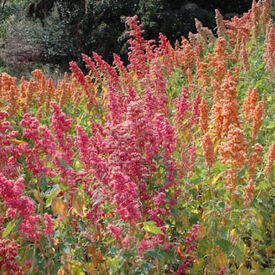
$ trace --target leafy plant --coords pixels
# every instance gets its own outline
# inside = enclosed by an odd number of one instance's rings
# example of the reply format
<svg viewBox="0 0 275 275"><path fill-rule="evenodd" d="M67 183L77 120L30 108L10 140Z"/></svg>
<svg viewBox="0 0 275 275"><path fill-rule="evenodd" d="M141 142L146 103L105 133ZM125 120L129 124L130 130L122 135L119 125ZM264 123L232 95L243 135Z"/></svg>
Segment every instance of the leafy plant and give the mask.
<svg viewBox="0 0 275 275"><path fill-rule="evenodd" d="M274 27L270 18L269 1L254 3L251 11L231 20L221 20L217 12L218 38L197 20L198 33L190 38L190 43L184 38L173 47L161 33L158 45L145 39L137 16L126 18L130 37L128 54L129 64L125 66L118 55L114 55L114 65L110 65L94 52L91 57L81 54L89 73L85 75L74 61L70 62L71 75L66 74L55 86L52 78L47 78L38 68L32 72L33 77L27 81L23 76L19 81L6 73L0 74L0 231L2 238L0 242L0 269L2 273L15 274L176 274L271 274L274 263L273 212L274 198L273 187L275 146L273 133L274 47L273 43Z"/></svg>

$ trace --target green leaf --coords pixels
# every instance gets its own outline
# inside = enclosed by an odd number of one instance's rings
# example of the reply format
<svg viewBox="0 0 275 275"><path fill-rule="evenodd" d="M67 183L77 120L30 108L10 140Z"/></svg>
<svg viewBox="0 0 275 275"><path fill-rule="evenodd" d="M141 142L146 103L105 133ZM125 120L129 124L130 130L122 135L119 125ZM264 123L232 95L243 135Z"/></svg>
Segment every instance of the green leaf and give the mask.
<svg viewBox="0 0 275 275"><path fill-rule="evenodd" d="M33 274L34 266L35 268L36 256L36 248L34 245L33 249L32 260L32 265L30 270L30 274Z"/></svg>
<svg viewBox="0 0 275 275"><path fill-rule="evenodd" d="M195 200L197 197L197 191L194 187L193 189L190 189L189 192L193 197Z"/></svg>
<svg viewBox="0 0 275 275"><path fill-rule="evenodd" d="M53 197L48 197L46 200L46 207L47 207L51 206Z"/></svg>
<svg viewBox="0 0 275 275"><path fill-rule="evenodd" d="M198 251L200 256L204 257L206 252L208 248L208 240L204 239L203 239L199 241L198 244Z"/></svg>
<svg viewBox="0 0 275 275"><path fill-rule="evenodd" d="M222 239L221 240L217 240L216 239L215 244L221 247L224 253L228 254L229 252L230 246L231 244L228 240Z"/></svg>
<svg viewBox="0 0 275 275"><path fill-rule="evenodd" d="M193 213L191 212L189 220L189 223L192 225L197 223L198 221L198 217L196 213Z"/></svg>
<svg viewBox="0 0 275 275"><path fill-rule="evenodd" d="M99 187L101 186L97 187L95 191L94 191L92 196L91 199L92 201L96 195L100 190L101 188Z"/></svg>
<svg viewBox="0 0 275 275"><path fill-rule="evenodd" d="M263 69L264 68L264 64L260 64L260 67L259 65L255 71L257 72ZM261 84L262 80L261 81L257 81L258 86L259 85L258 82Z"/></svg>
<svg viewBox="0 0 275 275"><path fill-rule="evenodd" d="M43 192L47 189L48 185L47 181L44 175L43 174L39 180L41 189Z"/></svg>
<svg viewBox="0 0 275 275"><path fill-rule="evenodd" d="M59 161L62 166L67 169L72 169L72 167L71 167L66 163L65 162L65 161L60 158L58 158Z"/></svg>
<svg viewBox="0 0 275 275"><path fill-rule="evenodd" d="M4 238L6 237L10 234L14 227L15 227L16 223L13 219L12 221L10 221L5 229L2 234L3 239Z"/></svg>
<svg viewBox="0 0 275 275"><path fill-rule="evenodd" d="M128 259L133 257L134 255L135 254L131 252L126 250L126 251L123 252L121 256L123 259Z"/></svg>
<svg viewBox="0 0 275 275"><path fill-rule="evenodd" d="M24 216L20 215L17 222L16 223L13 229L13 231L17 230L18 227L21 223L23 219L23 217Z"/></svg>
<svg viewBox="0 0 275 275"><path fill-rule="evenodd" d="M162 257L162 256L158 251L151 249L149 251L148 249L145 253L146 255L151 256L155 258L161 259Z"/></svg>
<svg viewBox="0 0 275 275"><path fill-rule="evenodd" d="M266 129L274 129L275 127L275 123L273 120L271 123L270 121L266 127Z"/></svg>
<svg viewBox="0 0 275 275"><path fill-rule="evenodd" d="M3 99L1 99L3 103L5 103L7 105L12 105L10 103Z"/></svg>
<svg viewBox="0 0 275 275"><path fill-rule="evenodd" d="M103 198L103 194L101 192L98 196L97 200L93 203L93 206L97 205L102 198Z"/></svg>
<svg viewBox="0 0 275 275"><path fill-rule="evenodd" d="M221 228L218 232L218 233L222 239L226 239L227 237L227 233L224 228Z"/></svg>
<svg viewBox="0 0 275 275"><path fill-rule="evenodd" d="M149 222L144 222L143 225L145 231L153 234L164 234L159 227L157 227L155 222L153 221L147 221Z"/></svg>
<svg viewBox="0 0 275 275"><path fill-rule="evenodd" d="M258 230L253 230L252 233L252 237L255 239L262 241L264 241L263 237L262 236Z"/></svg>
<svg viewBox="0 0 275 275"><path fill-rule="evenodd" d="M48 238L44 235L43 236L42 234L41 239L40 241L42 246L45 247L49 244L49 242Z"/></svg>
<svg viewBox="0 0 275 275"><path fill-rule="evenodd" d="M268 275L273 274L274 270L273 268L266 268L259 270L262 272L259 274L264 275Z"/></svg>
<svg viewBox="0 0 275 275"><path fill-rule="evenodd" d="M118 254L112 261L111 268L112 274L115 274L117 272L120 260L120 258Z"/></svg>
<svg viewBox="0 0 275 275"><path fill-rule="evenodd" d="M47 197L51 197L51 198L55 197L61 192L61 188L60 188L59 184L55 184L51 189L45 192L45 194Z"/></svg>
<svg viewBox="0 0 275 275"><path fill-rule="evenodd" d="M223 209L224 207L225 209L225 202L222 201L218 203L218 206Z"/></svg>
<svg viewBox="0 0 275 275"><path fill-rule="evenodd" d="M243 259L245 255L244 250L245 252L245 246L243 242L241 242L237 244L234 248L234 250L239 259L241 260Z"/></svg>
<svg viewBox="0 0 275 275"><path fill-rule="evenodd" d="M264 182L260 182L257 187L257 189L262 189L260 190L265 189L270 185L268 183L263 181Z"/></svg>

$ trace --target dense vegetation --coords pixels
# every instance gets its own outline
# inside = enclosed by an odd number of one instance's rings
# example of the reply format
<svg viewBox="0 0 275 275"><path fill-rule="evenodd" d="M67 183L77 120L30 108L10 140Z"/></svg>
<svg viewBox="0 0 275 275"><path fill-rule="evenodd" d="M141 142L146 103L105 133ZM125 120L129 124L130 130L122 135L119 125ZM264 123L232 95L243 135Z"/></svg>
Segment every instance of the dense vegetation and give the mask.
<svg viewBox="0 0 275 275"><path fill-rule="evenodd" d="M12 0L1 6L0 21L3 21L2 29L3 45L3 51L0 57L9 64L20 69L24 63L27 64L36 63L51 64L62 69L68 69L69 61L74 60L80 62L81 52L91 56L93 51L97 52L109 63L113 62L113 52L119 55L127 63L127 41L129 37L125 32L127 16L138 15L143 26L145 39L151 39L158 40L159 31L164 33L172 45L183 36L188 37L188 33L196 31L194 18L199 19L207 28L215 29L215 8L219 9L223 15L227 18L236 14L241 14L250 8L251 0L219 1L181 1L153 0L149 1L141 0L120 1L116 0L104 0L100 1L92 0L38 0L34 1L18 0Z"/></svg>
<svg viewBox="0 0 275 275"><path fill-rule="evenodd" d="M66 73L55 86L51 77L46 77L41 70L34 70L30 80L16 78L6 73L0 75L0 270L2 274L241 274L272 274L274 267L274 183L275 165L274 120L275 30L271 17L271 0L253 1L252 9L240 16L225 21L216 11L217 37L207 28L196 22L197 33L190 36L190 42L183 37L173 48L164 35L160 34L158 44L144 38L137 15L126 19L129 30L128 65L124 65L119 56L114 54L114 65L109 65L94 51L91 56L81 55L89 73L84 74L75 61L70 62L71 74Z"/></svg>

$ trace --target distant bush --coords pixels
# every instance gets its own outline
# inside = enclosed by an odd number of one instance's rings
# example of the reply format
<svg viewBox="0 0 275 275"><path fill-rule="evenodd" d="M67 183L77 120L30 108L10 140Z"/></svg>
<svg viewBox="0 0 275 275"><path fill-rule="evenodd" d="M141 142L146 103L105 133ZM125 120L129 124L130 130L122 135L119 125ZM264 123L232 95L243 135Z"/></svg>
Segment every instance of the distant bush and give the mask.
<svg viewBox="0 0 275 275"><path fill-rule="evenodd" d="M5 22L5 26L12 25L12 31L3 30L8 45L7 50L13 49L18 41L20 46L17 50L25 52L12 55L20 58L24 56L26 62L39 62L57 64L67 70L67 65L70 60L80 61L82 51L90 56L94 50L110 64L113 60L113 52L117 53L127 63L127 41L129 37L125 32L125 17L137 14L142 23L146 39L158 40L159 32L164 33L172 44L181 39L182 34L187 37L189 32L196 32L194 19L198 18L204 25L211 29L215 29L214 12L215 7L221 8L222 12L235 11L240 14L250 7L250 0L241 1L225 1L222 5L216 1L210 1L206 6L205 1L193 0L195 1L139 0L122 1L116 0L104 0L100 1L88 0L77 1L59 0L46 1L42 0L30 2L21 0L21 5L16 7L26 15L15 19L9 19L9 22ZM26 57L26 48L34 55ZM234 10L231 3L235 5Z"/></svg>

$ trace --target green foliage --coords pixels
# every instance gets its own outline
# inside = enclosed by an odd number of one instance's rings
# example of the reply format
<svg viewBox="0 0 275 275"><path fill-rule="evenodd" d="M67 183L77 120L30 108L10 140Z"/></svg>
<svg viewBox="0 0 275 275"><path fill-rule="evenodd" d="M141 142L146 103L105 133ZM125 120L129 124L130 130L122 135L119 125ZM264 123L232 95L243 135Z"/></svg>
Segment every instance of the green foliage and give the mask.
<svg viewBox="0 0 275 275"><path fill-rule="evenodd" d="M18 62L29 62L27 58L31 58L32 62L58 64L63 70L68 69L67 65L71 60L80 61L81 57L81 52L92 56L92 50L101 55L110 64L113 60L113 53L120 55L124 61L127 61L127 41L129 36L125 34L125 20L126 16L138 15L143 25L145 32L145 38L157 40L160 32L164 33L173 45L176 40L180 40L183 34L186 38L189 32L196 32L194 21L196 17L206 26L212 29L215 29L214 8L218 3L213 3L209 6L205 6L203 2L197 1L184 2L182 1L172 1L156 0L152 1L136 0L127 1L109 0L96 1L92 0L75 1L61 0L50 1L49 2L43 0L32 2L22 0L18 2L13 1L6 5L3 19L0 19L3 23L0 29L0 37L4 38L9 42L14 34L21 37L19 41L23 41L25 47L28 45L33 53L33 56L24 57L24 61ZM15 20L8 17L14 13L19 20ZM6 43L5 47L8 52L11 43ZM13 35L8 29L12 23ZM22 47L18 47L18 51L17 56L21 56L20 51ZM22 13L27 14L28 18L22 17ZM246 10L246 3L242 10ZM227 6L231 5L228 0ZM28 20L32 20L31 24Z"/></svg>
<svg viewBox="0 0 275 275"><path fill-rule="evenodd" d="M15 260L29 274L173 274L190 259L195 260L187 266L186 274L217 274L226 267L226 274L271 274L275 262L272 252L274 245L274 192L273 179L275 166L265 175L269 147L274 141L274 79L266 70L263 56L266 51L264 25L256 38L252 29L246 48L249 53L250 72L244 69L242 59L225 61L226 69L233 74L234 68L241 68L236 81L229 84L237 91L239 125L249 145L244 149L250 162L253 144L260 143L263 147L262 158L255 165L255 175L251 171L251 163L245 161L234 178L230 179L230 169L233 165L229 155L226 163L221 162L220 150L230 139L225 135L218 138L213 130L216 121L211 120L213 104L225 104L214 97L217 83L216 75L210 65L209 53L216 52L217 41L209 45L205 41L199 58L209 66L204 71L208 78L208 84L203 87L197 62L189 65L193 80L188 79L183 62L179 64L177 54L187 55L184 47L166 52L156 51L154 58L146 56L148 71L142 79L135 70L122 72L116 67L118 73L113 79L108 72L97 71L96 77L91 70L84 80L80 70L73 70L73 76L66 75L52 90L48 77L36 71L32 80L18 85L18 98L13 99L15 80L4 75L1 79L1 109L11 113L8 122L18 133L16 139L8 137L8 144L17 150L7 156L18 160L18 175L1 177L4 185L21 175L24 179L23 195L29 197L35 204L34 214L41 217L35 228L42 235L34 242L29 240L19 228L21 224L29 221L27 216L8 217L8 201L1 188L1 217L4 217L0 228L2 239L10 239L21 245ZM39 19L35 24L20 18L10 18L9 24L14 26L6 33L14 39L8 42L10 46L16 42L31 45L24 51L34 51L46 61L50 57L62 63L67 57L67 50L73 58L78 54L73 45L78 43L81 51L88 45L101 47L102 40L111 38L112 32L120 33L119 24L112 23L112 13L119 13L126 7L114 0L108 14L106 10L107 1L89 2L94 18L89 19L75 3L64 1L56 4L50 16L43 19L43 27ZM135 7L143 17L144 26L152 29L152 36L161 24L160 18L165 14L172 27L177 17L172 18L167 1L139 1ZM256 140L251 139L251 124L241 109L249 86L257 88L259 95L258 101L265 97L265 110ZM191 116L196 113L194 101L198 98L198 91L205 100L209 111L206 120L210 123L208 131L213 143L210 152L215 152L215 161L211 167L206 164L206 155L202 143L203 131L199 120L190 126ZM121 213L127 206L118 203L125 201L133 186L140 190L135 200L142 215L134 221L123 218ZM163 94L166 109L153 106L152 116L142 112L162 95L158 86L162 77L166 82ZM185 114L178 120L181 111L176 105L184 96L184 90L187 100ZM37 130L34 117L29 127L22 123L24 113L37 116ZM138 132L132 125L142 119L146 116L149 127L140 128ZM46 226L45 213L52 215L52 231L44 234ZM138 176L130 173L139 165L144 165L143 174ZM227 41L223 50L230 55L234 47ZM56 110L47 109L48 99L56 102ZM69 130L65 130L65 117L73 120ZM122 120L117 123L111 120L115 110ZM95 38L91 41L81 40L84 33ZM171 143L174 147L168 158L165 152ZM82 22L77 33L69 38L78 23ZM88 30L89 21L101 23ZM116 90L111 89L110 81L118 82ZM79 125L88 136L77 134ZM252 191L247 188L250 178L254 182ZM127 36L121 35L119 40L122 46ZM224 76L220 81L221 87L228 82ZM156 145L158 151L148 148L144 145ZM121 202L112 199L119 195L123 195ZM0 162L1 168L9 162L4 159ZM234 182L234 188L228 189L228 182ZM153 154L152 160L146 160L151 150ZM38 170L31 165L41 162ZM31 260L31 267L25 264L26 260ZM42 129L47 129L47 134L42 136ZM183 5L176 15L186 9ZM46 135L49 143L43 146ZM127 188L128 181L136 182ZM56 130L54 123L62 125ZM171 125L172 134L167 131ZM116 173L118 167L123 173ZM137 105L140 109L130 109ZM230 147L229 153L236 147ZM195 232L196 224L200 228ZM5 271L0 265L0 272ZM24 34L27 21L28 27ZM191 246L190 235L193 239ZM133 155L133 159L126 158Z"/></svg>

